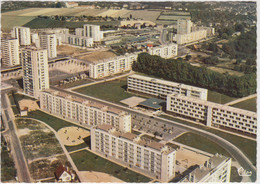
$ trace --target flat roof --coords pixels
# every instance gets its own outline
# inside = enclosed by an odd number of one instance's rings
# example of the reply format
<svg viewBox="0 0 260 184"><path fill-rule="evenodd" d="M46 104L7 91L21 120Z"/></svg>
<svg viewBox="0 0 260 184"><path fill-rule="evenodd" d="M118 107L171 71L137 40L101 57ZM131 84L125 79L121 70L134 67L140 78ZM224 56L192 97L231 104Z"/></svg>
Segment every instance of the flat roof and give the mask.
<svg viewBox="0 0 260 184"><path fill-rule="evenodd" d="M126 133L121 134L121 137L125 138L132 141L138 136L132 133L128 132Z"/></svg>
<svg viewBox="0 0 260 184"><path fill-rule="evenodd" d="M159 99L155 98L151 98L149 99L148 99L140 103L139 104L139 105L154 109L159 109L166 105L166 101Z"/></svg>
<svg viewBox="0 0 260 184"><path fill-rule="evenodd" d="M158 142L152 141L148 144L147 145L147 146L160 151L164 146L164 144Z"/></svg>
<svg viewBox="0 0 260 184"><path fill-rule="evenodd" d="M120 101L120 102L129 106L130 107L134 107L138 105L140 103L146 100L147 99L143 98L134 96L129 98L128 98Z"/></svg>
<svg viewBox="0 0 260 184"><path fill-rule="evenodd" d="M99 125L95 128L103 130L108 132L110 130L114 127L113 126L108 124L101 124L103 125Z"/></svg>

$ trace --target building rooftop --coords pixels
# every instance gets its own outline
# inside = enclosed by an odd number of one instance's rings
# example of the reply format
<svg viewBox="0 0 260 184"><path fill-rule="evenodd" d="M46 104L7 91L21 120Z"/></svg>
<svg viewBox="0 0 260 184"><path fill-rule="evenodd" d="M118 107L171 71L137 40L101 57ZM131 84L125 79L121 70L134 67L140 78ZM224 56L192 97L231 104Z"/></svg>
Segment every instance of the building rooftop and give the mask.
<svg viewBox="0 0 260 184"><path fill-rule="evenodd" d="M99 125L95 128L102 130L107 131L107 132L112 129L113 129L113 126L108 124L101 124L103 125Z"/></svg>
<svg viewBox="0 0 260 184"><path fill-rule="evenodd" d="M128 132L126 133L121 134L121 137L125 138L132 141L138 136L132 133Z"/></svg>
<svg viewBox="0 0 260 184"><path fill-rule="evenodd" d="M158 142L152 141L151 142L147 144L147 146L160 151L164 146L164 144Z"/></svg>
<svg viewBox="0 0 260 184"><path fill-rule="evenodd" d="M162 108L162 107L166 105L166 101L159 99L155 98L151 98L149 99L148 99L140 103L139 104L139 105L153 109L157 110Z"/></svg>

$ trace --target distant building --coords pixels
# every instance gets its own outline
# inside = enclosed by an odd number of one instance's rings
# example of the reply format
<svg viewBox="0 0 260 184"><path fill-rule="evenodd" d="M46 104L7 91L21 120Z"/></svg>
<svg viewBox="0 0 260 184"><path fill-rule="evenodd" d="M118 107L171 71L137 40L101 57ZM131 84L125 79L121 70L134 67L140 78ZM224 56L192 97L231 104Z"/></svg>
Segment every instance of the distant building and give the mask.
<svg viewBox="0 0 260 184"><path fill-rule="evenodd" d="M207 37L207 30L197 30L199 31L190 32L192 33L182 34L177 34L176 36L176 40L177 44L185 44L201 40Z"/></svg>
<svg viewBox="0 0 260 184"><path fill-rule="evenodd" d="M178 94L169 94L167 97L167 112L186 118L198 121L204 123L205 125L227 130L234 130L251 134L256 135L257 131L257 113L229 106L211 102L204 100L196 98L189 97Z"/></svg>
<svg viewBox="0 0 260 184"><path fill-rule="evenodd" d="M155 55L159 56L163 58L171 58L177 56L178 47L177 44L173 43L171 44L165 45L161 45L157 47L148 47L148 53L151 55Z"/></svg>
<svg viewBox="0 0 260 184"><path fill-rule="evenodd" d="M127 90L131 92L131 91L150 95L162 98L163 99L167 99L167 95L174 93L177 93L188 97L192 97L200 99L207 100L207 96L208 90L206 89L188 85L183 84L164 80L149 77L135 74L127 77Z"/></svg>
<svg viewBox="0 0 260 184"><path fill-rule="evenodd" d="M23 83L24 93L35 98L39 98L40 94L38 93L41 91L49 88L49 78L48 63L48 59L47 50L38 49L34 47L27 47L22 49L21 54L21 58L23 74Z"/></svg>
<svg viewBox="0 0 260 184"><path fill-rule="evenodd" d="M73 121L82 125L93 126L103 124L109 124L119 129L124 132L131 132L131 115L130 115L124 111L118 109L103 105L99 103L87 100L83 98L65 92L49 89L41 92L40 99L41 109L50 113L69 120Z"/></svg>
<svg viewBox="0 0 260 184"><path fill-rule="evenodd" d="M94 43L96 41L101 41L103 38L103 33L104 32L100 31L100 26L98 25L86 24L82 27L84 27L84 36L87 37L93 38Z"/></svg>
<svg viewBox="0 0 260 184"><path fill-rule="evenodd" d="M149 175L163 182L167 182L171 180L175 175L175 167L176 151L164 144L153 141L146 141L139 136L131 133L123 133L117 130L110 125L99 125L91 128L91 150L98 153L103 155L120 163L124 165L129 166L134 169L138 171Z"/></svg>
<svg viewBox="0 0 260 184"><path fill-rule="evenodd" d="M65 35L65 40L64 42L68 44L82 47L93 47L94 41L93 43L93 38L88 37L80 36L70 34L66 34L68 35Z"/></svg>
<svg viewBox="0 0 260 184"><path fill-rule="evenodd" d="M19 45L23 46L27 46L31 44L31 41L30 28L25 27L21 27L17 26L18 27L14 27L11 33L11 34L13 38L17 38L19 42Z"/></svg>
<svg viewBox="0 0 260 184"><path fill-rule="evenodd" d="M47 49L48 54L48 58L53 58L57 57L57 39L55 34L41 34L40 37L40 47L44 49Z"/></svg>
<svg viewBox="0 0 260 184"><path fill-rule="evenodd" d="M178 19L177 22L177 34L187 34L191 33L191 30L192 24L191 20L183 19Z"/></svg>
<svg viewBox="0 0 260 184"><path fill-rule="evenodd" d="M220 155L216 154L203 164L196 168L185 176L180 182L191 183L202 183L206 182L219 183L229 183L230 181L231 167L231 160L233 159Z"/></svg>
<svg viewBox="0 0 260 184"><path fill-rule="evenodd" d="M76 28L75 31L75 35L80 36L84 36L84 28Z"/></svg>
<svg viewBox="0 0 260 184"><path fill-rule="evenodd" d="M54 173L55 177L55 179L59 182L71 182L74 178L73 176L67 168L62 165L60 165L56 170Z"/></svg>
<svg viewBox="0 0 260 184"><path fill-rule="evenodd" d="M18 65L20 64L19 53L19 44L18 39L1 39L1 44L2 60L2 64L6 66L11 66Z"/></svg>
<svg viewBox="0 0 260 184"><path fill-rule="evenodd" d="M66 2L65 4L67 8L69 8L78 7L78 3L76 2Z"/></svg>

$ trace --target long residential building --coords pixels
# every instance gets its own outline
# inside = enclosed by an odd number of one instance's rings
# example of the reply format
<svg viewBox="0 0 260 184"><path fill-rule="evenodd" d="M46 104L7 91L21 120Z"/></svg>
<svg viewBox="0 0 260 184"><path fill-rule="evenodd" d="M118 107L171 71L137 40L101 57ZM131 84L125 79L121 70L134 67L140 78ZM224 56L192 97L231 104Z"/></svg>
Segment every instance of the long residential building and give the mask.
<svg viewBox="0 0 260 184"><path fill-rule="evenodd" d="M66 39L65 43L69 43L67 44L83 47L92 47L94 42L93 43L93 38L81 36L69 34L67 34L66 36L65 34L65 39Z"/></svg>
<svg viewBox="0 0 260 184"><path fill-rule="evenodd" d="M13 38L17 38L19 42L19 45L22 46L27 46L31 44L31 40L30 29L31 28L23 27L15 26L17 27L13 27L13 29L11 33L11 34Z"/></svg>
<svg viewBox="0 0 260 184"><path fill-rule="evenodd" d="M18 39L1 39L1 44L2 60L2 64L6 66L11 66L18 65L20 64L19 53L19 44Z"/></svg>
<svg viewBox="0 0 260 184"><path fill-rule="evenodd" d="M132 53L134 54L127 54L109 59L101 61L96 62L98 63L93 63L89 65L89 75L90 77L95 79L104 77L116 74L116 73L120 73L131 70L133 62L137 60L138 54L136 53Z"/></svg>
<svg viewBox="0 0 260 184"><path fill-rule="evenodd" d="M163 58L171 58L177 56L178 47L177 44L173 43L165 45L161 45L157 47L153 47L148 49L148 53L151 55L157 55Z"/></svg>
<svg viewBox="0 0 260 184"><path fill-rule="evenodd" d="M185 176L180 182L191 183L207 183L211 182L218 183L229 183L230 181L231 167L231 158L226 157L222 155L216 154L204 163L204 165L201 165L196 168Z"/></svg>
<svg viewBox="0 0 260 184"><path fill-rule="evenodd" d="M231 129L238 131L256 135L257 131L257 113L249 111L229 106L211 102L204 100L194 98L185 96L178 94L171 94L167 96L167 112L173 113L173 114L177 115L204 123L208 126L218 127L218 128L230 130Z"/></svg>
<svg viewBox="0 0 260 184"><path fill-rule="evenodd" d="M87 125L89 126L105 124L109 124L119 129L124 132L131 132L131 115L130 115L124 111L111 107L103 105L99 103L87 100L83 98L70 94L64 92L51 89L47 89L49 90L41 91L40 102L41 109L47 112L58 116L78 123L82 125Z"/></svg>
<svg viewBox="0 0 260 184"><path fill-rule="evenodd" d="M124 133L120 132L110 125L101 125L91 128L91 150L95 152L103 155L120 163L130 167L142 173L147 174L163 182L167 182L171 180L175 175L175 169L176 151L164 144L153 141L147 141L136 135L128 132Z"/></svg>
<svg viewBox="0 0 260 184"><path fill-rule="evenodd" d="M158 79L140 75L134 74L135 75L128 76L127 83L127 90L130 91L142 93L158 97L164 99L166 99L168 94L177 93L184 95L184 96L197 98L205 100L207 100L207 96L208 90L203 88L196 87L174 82Z"/></svg>

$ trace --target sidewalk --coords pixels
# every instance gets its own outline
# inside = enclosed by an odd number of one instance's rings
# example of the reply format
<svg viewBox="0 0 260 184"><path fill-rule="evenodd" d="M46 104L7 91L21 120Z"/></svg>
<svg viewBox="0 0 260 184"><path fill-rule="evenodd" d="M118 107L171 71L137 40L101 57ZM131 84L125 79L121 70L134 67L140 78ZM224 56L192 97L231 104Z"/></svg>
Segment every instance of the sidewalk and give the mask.
<svg viewBox="0 0 260 184"><path fill-rule="evenodd" d="M252 98L257 97L257 94L252 94L254 95L249 95L249 96L237 99L233 101L229 102L223 105L231 105L244 101Z"/></svg>

